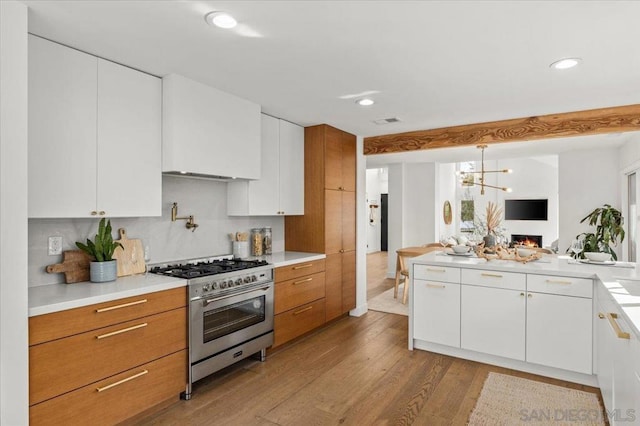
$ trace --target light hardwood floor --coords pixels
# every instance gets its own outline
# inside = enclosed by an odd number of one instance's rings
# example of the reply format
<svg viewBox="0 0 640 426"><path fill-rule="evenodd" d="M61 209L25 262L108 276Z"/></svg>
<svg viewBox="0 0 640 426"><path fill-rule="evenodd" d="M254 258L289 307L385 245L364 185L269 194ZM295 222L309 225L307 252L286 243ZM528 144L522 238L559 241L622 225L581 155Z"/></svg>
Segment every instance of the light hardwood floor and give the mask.
<svg viewBox="0 0 640 426"><path fill-rule="evenodd" d="M395 283L394 279L387 278L388 258L387 252L376 252L367 254L367 299L370 299L382 293L388 289L393 288Z"/></svg>
<svg viewBox="0 0 640 426"><path fill-rule="evenodd" d="M370 425L376 424L419 425L465 425L478 397L487 374L494 371L599 394L597 389L423 351L407 351L407 317L372 311L360 317L345 317L270 354L265 363L245 360L196 383L191 401L178 401L159 413L139 421L139 425Z"/></svg>

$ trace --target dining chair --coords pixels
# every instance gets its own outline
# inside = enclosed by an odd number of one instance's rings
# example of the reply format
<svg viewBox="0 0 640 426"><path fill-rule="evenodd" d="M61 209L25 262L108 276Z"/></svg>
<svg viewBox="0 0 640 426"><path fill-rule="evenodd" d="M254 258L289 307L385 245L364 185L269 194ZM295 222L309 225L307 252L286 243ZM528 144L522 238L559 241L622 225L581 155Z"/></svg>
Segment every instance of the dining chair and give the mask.
<svg viewBox="0 0 640 426"><path fill-rule="evenodd" d="M438 246L424 247L426 246L416 247L407 247L396 250L397 255L394 292L394 298L398 298L398 291L401 278L404 282L403 296L402 303L406 305L408 298L409 272L406 263L406 259L409 258L419 256L434 251L444 250L442 246L439 243Z"/></svg>

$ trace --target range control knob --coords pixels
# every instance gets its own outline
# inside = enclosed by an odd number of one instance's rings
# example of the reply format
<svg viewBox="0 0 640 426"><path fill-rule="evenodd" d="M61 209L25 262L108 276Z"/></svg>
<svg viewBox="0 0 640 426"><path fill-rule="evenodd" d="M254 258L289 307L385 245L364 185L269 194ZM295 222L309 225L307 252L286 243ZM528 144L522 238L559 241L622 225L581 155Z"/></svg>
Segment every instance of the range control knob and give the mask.
<svg viewBox="0 0 640 426"><path fill-rule="evenodd" d="M244 278L244 283L250 283L251 281L251 277L248 276Z"/></svg>
<svg viewBox="0 0 640 426"><path fill-rule="evenodd" d="M209 291L210 287L209 283L205 283L202 287L202 290L205 292Z"/></svg>
<svg viewBox="0 0 640 426"><path fill-rule="evenodd" d="M243 282L242 278L238 278L235 282L236 287L237 286L242 284Z"/></svg>
<svg viewBox="0 0 640 426"><path fill-rule="evenodd" d="M254 275L252 275L250 279L251 279L251 282L255 282L257 281L257 277Z"/></svg>
<svg viewBox="0 0 640 426"><path fill-rule="evenodd" d="M224 281L220 282L220 288L223 289L227 288L227 281Z"/></svg>
<svg viewBox="0 0 640 426"><path fill-rule="evenodd" d="M211 287L212 290L218 289L220 286L221 285L217 282L212 282Z"/></svg>

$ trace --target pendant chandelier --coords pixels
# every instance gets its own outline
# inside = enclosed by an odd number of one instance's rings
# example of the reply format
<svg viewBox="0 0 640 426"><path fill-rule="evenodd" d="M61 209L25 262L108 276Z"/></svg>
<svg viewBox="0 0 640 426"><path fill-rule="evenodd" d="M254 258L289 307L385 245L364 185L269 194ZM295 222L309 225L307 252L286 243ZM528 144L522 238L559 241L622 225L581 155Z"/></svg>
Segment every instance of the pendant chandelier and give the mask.
<svg viewBox="0 0 640 426"><path fill-rule="evenodd" d="M485 183L485 174L490 173L512 173L512 169L492 170L485 170L484 159L484 150L488 145L484 144L476 146L482 151L481 157L482 159L480 171L474 171L456 172L457 175L461 177L464 186L476 185L481 187L481 195L485 195L485 187L504 191L505 192L512 192L512 189L507 187L502 187L491 185ZM475 176L479 175L478 181L476 183Z"/></svg>

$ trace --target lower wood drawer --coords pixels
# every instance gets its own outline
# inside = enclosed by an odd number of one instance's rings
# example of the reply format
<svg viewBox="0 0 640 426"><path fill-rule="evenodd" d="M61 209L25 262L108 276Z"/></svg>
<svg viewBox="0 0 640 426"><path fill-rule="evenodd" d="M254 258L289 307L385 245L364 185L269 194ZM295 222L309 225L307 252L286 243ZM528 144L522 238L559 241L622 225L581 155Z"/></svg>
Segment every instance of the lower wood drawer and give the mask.
<svg viewBox="0 0 640 426"><path fill-rule="evenodd" d="M34 426L43 425L111 425L121 422L158 404L173 398L178 400L180 392L185 391L187 372L187 349L178 352L132 369L33 406L29 410L30 424Z"/></svg>
<svg viewBox="0 0 640 426"><path fill-rule="evenodd" d="M308 261L276 268L274 272L276 283L320 272L325 270L325 259L319 259L321 260Z"/></svg>
<svg viewBox="0 0 640 426"><path fill-rule="evenodd" d="M325 300L321 299L305 305L303 305L282 313L275 316L274 331L274 341L273 348L280 345L320 326L325 323Z"/></svg>
<svg viewBox="0 0 640 426"><path fill-rule="evenodd" d="M325 273L322 272L282 282L275 283L275 303L274 307L275 315L287 311L296 307L313 301L325 297Z"/></svg>
<svg viewBox="0 0 640 426"><path fill-rule="evenodd" d="M107 326L186 306L187 302L186 287L172 289L145 294L139 296L129 297L82 307L36 316L29 318L29 344L33 345Z"/></svg>
<svg viewBox="0 0 640 426"><path fill-rule="evenodd" d="M183 349L187 348L187 316L185 307L104 328L29 347L30 379L30 405L32 405L120 372Z"/></svg>

